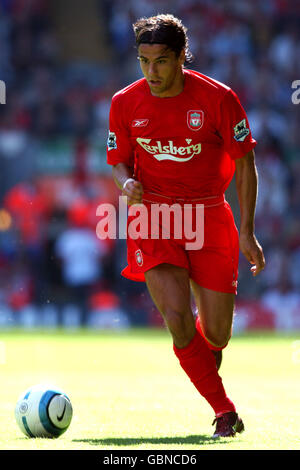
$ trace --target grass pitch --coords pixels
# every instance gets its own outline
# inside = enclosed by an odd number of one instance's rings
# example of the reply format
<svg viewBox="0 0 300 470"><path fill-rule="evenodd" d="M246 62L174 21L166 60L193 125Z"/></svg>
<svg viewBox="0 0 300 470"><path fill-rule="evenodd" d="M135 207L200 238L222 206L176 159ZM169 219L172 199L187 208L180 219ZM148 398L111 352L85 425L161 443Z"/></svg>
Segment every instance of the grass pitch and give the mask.
<svg viewBox="0 0 300 470"><path fill-rule="evenodd" d="M220 373L229 396L234 401L245 424L246 432L234 438L211 439L214 428L211 424L214 417L211 408L195 389L180 367L173 353L170 335L164 330L149 330L119 332L83 331L74 332L62 331L0 332L0 365L1 373L0 406L1 425L0 432L0 450L7 450L94 450L149 449L164 450L215 450L300 449L300 435L299 431L300 415L299 399L300 385L300 343L296 335L254 334L233 337L228 347L225 351ZM74 413L70 428L59 439L27 439L17 427L14 416L14 408L19 395L28 388L40 382L50 382L63 389L69 396L72 402Z"/></svg>

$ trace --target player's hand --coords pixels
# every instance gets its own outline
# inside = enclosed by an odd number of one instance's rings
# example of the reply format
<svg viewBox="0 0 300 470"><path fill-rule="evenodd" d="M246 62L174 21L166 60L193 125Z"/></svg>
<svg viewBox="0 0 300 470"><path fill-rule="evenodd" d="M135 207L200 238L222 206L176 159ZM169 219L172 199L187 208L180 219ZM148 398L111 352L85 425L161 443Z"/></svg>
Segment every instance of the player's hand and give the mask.
<svg viewBox="0 0 300 470"><path fill-rule="evenodd" d="M142 184L138 181L134 180L130 180L125 186L122 191L122 195L127 197L127 203L130 207L130 205L142 203L143 189L143 188Z"/></svg>
<svg viewBox="0 0 300 470"><path fill-rule="evenodd" d="M262 248L256 238L254 234L245 234L241 233L239 239L240 249L248 261L252 264L251 271L253 276L257 276L265 267L265 260Z"/></svg>

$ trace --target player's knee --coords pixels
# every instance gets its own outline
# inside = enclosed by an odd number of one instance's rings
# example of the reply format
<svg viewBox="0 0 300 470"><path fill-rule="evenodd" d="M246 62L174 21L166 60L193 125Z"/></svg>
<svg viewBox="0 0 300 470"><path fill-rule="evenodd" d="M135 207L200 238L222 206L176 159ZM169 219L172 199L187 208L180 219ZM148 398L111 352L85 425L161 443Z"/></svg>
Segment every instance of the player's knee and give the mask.
<svg viewBox="0 0 300 470"><path fill-rule="evenodd" d="M222 330L220 329L208 328L203 332L207 341L213 346L217 348L222 348L226 347L231 337L231 330L229 331L226 329Z"/></svg>
<svg viewBox="0 0 300 470"><path fill-rule="evenodd" d="M181 348L187 346L193 337L195 331L194 322L188 321L190 317L190 312L181 309L167 308L163 315L168 328L173 338L174 342L177 346Z"/></svg>

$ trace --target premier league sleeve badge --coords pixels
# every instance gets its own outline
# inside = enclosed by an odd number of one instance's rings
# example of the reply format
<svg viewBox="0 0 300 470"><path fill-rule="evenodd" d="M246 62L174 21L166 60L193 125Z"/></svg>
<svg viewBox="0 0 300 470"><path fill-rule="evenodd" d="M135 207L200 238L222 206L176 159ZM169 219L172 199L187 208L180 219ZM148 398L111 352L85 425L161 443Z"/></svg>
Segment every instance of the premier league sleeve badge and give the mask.
<svg viewBox="0 0 300 470"><path fill-rule="evenodd" d="M117 149L116 134L113 132L109 131L109 133L107 141L107 147L108 151L115 149Z"/></svg>
<svg viewBox="0 0 300 470"><path fill-rule="evenodd" d="M243 142L248 135L249 135L250 131L246 126L246 120L244 117L244 119L234 126L234 139L238 142Z"/></svg>

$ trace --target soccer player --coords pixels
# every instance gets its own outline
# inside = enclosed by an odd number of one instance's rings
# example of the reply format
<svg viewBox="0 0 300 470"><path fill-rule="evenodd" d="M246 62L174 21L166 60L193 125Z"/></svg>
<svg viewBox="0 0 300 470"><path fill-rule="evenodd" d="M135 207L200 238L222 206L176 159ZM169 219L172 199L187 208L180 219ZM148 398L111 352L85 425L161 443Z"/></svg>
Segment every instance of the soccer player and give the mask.
<svg viewBox="0 0 300 470"><path fill-rule="evenodd" d="M257 174L254 151L256 143L251 134L246 114L236 94L228 86L202 74L184 67L190 59L186 29L180 20L172 15L162 14L154 17L140 19L133 25L140 64L144 77L116 93L112 98L107 149L107 161L112 167L113 176L117 186L128 199L129 211L128 225L138 216L129 210L143 204L149 210L155 204L192 208L192 223L197 222L195 206L204 206L203 243L200 249L187 249L185 231L180 240L172 229L169 236L163 237L161 224L158 236L133 237L128 233L127 243L128 265L122 272L125 277L137 281L145 281L150 294L172 336L174 352L182 368L199 392L214 409L216 428L213 436L232 436L245 429L233 403L227 395L218 372L222 351L227 345L232 333L234 304L237 287L239 248L250 263L253 276L257 276L265 264L263 251L254 233L254 224L257 190ZM223 195L233 176L235 171L241 216L239 234L230 207ZM191 306L191 290L197 307L196 321Z"/></svg>

